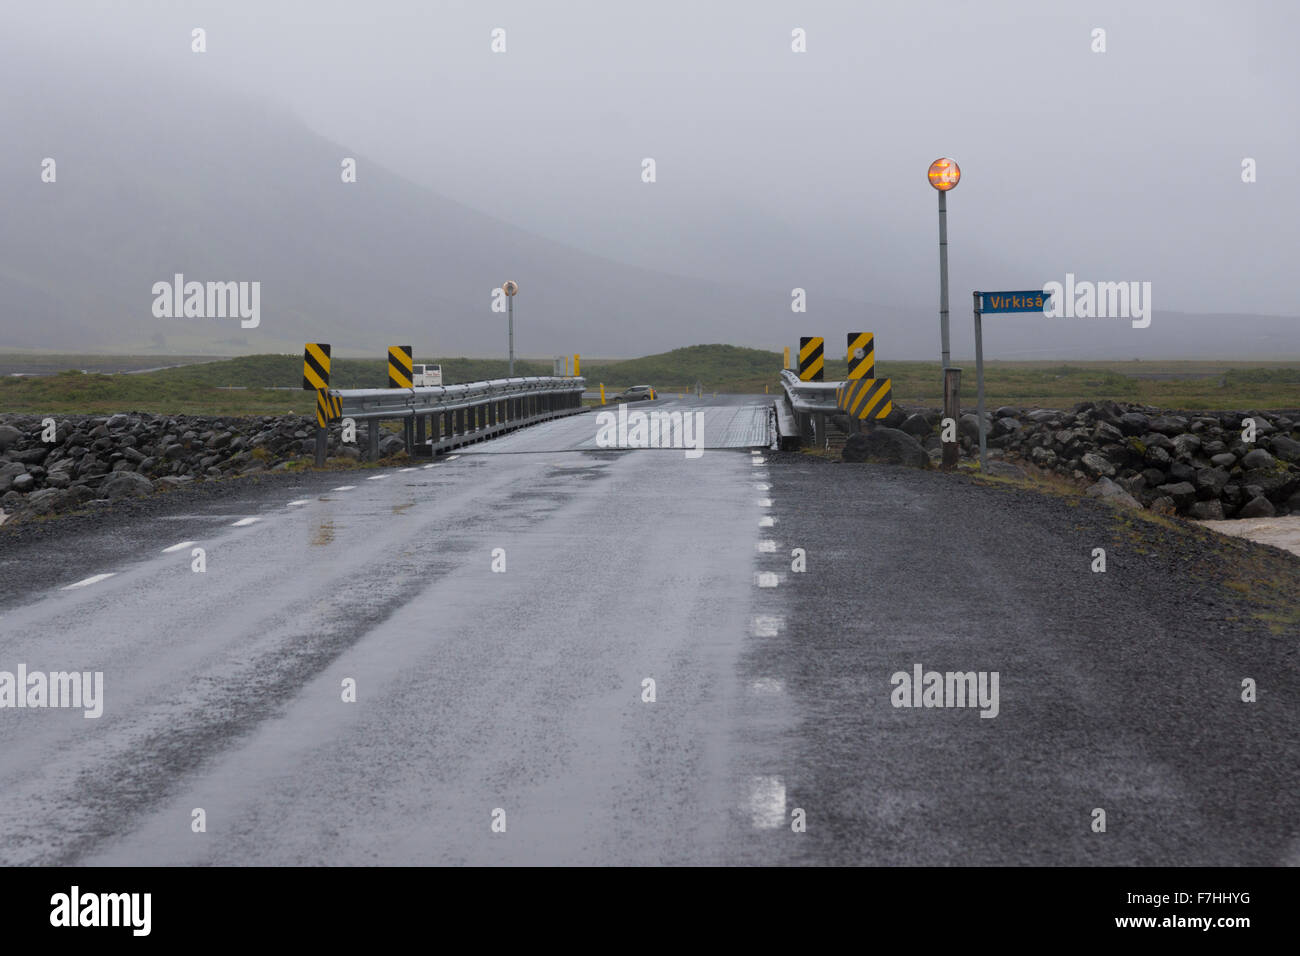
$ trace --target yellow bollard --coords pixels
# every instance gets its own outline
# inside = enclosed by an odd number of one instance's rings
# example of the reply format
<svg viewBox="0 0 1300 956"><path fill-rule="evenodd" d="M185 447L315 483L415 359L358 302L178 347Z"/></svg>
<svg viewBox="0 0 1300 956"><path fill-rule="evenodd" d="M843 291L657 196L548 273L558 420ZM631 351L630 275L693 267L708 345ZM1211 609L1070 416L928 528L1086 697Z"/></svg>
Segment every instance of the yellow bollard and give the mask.
<svg viewBox="0 0 1300 956"><path fill-rule="evenodd" d="M605 388L603 384L604 383L600 383L600 402L602 406L606 404L605 393Z"/></svg>
<svg viewBox="0 0 1300 956"><path fill-rule="evenodd" d="M573 377L580 377L580 354L575 353L573 357Z"/></svg>

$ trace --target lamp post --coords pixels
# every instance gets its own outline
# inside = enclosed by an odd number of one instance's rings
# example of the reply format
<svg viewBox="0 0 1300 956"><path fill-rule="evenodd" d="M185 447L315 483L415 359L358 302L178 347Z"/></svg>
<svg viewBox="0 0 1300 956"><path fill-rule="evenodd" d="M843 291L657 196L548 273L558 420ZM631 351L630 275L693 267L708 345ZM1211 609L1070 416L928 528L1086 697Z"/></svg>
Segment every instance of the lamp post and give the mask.
<svg viewBox="0 0 1300 956"><path fill-rule="evenodd" d="M508 298L508 324L509 346L509 377L513 377L514 373L513 321L513 299L518 290L517 283L508 279L502 286L502 290Z"/></svg>
<svg viewBox="0 0 1300 956"><path fill-rule="evenodd" d="M947 215L946 196L948 191L956 187L962 174L956 161L946 158L939 158L931 164L928 171L929 182L938 193L940 288L941 357L943 373L944 417L956 421L959 416L960 369L950 367L949 308L947 246ZM942 462L944 469L956 466L959 455L959 445L955 442L944 442Z"/></svg>

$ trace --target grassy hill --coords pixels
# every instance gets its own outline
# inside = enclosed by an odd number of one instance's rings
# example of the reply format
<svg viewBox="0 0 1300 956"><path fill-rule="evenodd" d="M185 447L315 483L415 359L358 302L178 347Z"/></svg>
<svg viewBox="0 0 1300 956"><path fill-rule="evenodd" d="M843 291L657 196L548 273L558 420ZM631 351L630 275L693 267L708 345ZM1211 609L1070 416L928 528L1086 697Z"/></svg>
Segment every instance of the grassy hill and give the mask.
<svg viewBox="0 0 1300 956"><path fill-rule="evenodd" d="M753 391L762 392L764 384L775 384L782 360L782 353L720 344L684 347L655 355L609 363L583 363L582 372L589 383L603 382L607 387L621 388L637 384L648 384L667 389L690 386L700 381L709 391L744 392Z"/></svg>
<svg viewBox="0 0 1300 956"><path fill-rule="evenodd" d="M248 356L135 374L84 374L76 370L40 377L0 377L0 413L109 413L119 411L204 414L311 414L314 406L309 393L301 391L301 355ZM1241 362L1161 362L1019 363L999 362L986 365L988 406L1007 404L1065 407L1082 400L1114 399L1180 409L1300 409L1300 368ZM702 384L705 393L777 393L781 353L718 344L693 346L631 360L584 362L582 371L589 388L621 389L634 384L652 384L667 395ZM940 405L940 371L936 362L880 362L876 374L892 379L896 403ZM378 359L336 359L331 382L341 388L386 387L386 363ZM416 361L440 362L448 384L505 377L505 360L417 357ZM974 363L964 363L962 405L972 409L975 403ZM516 375L549 375L550 362L516 361ZM826 362L827 382L845 375L844 361ZM59 356L47 356L44 361L59 368ZM72 360L61 367L88 367Z"/></svg>

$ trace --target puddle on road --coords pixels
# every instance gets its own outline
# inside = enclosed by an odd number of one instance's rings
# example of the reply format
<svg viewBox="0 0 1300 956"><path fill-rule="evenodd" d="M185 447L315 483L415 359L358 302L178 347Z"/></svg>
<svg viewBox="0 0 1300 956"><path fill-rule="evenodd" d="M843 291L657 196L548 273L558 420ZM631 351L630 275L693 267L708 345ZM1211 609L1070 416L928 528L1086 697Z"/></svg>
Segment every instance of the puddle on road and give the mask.
<svg viewBox="0 0 1300 956"><path fill-rule="evenodd" d="M1253 541L1274 546L1300 556L1300 514L1280 517L1228 520L1214 520L1197 522L1203 526L1220 533L1246 538Z"/></svg>

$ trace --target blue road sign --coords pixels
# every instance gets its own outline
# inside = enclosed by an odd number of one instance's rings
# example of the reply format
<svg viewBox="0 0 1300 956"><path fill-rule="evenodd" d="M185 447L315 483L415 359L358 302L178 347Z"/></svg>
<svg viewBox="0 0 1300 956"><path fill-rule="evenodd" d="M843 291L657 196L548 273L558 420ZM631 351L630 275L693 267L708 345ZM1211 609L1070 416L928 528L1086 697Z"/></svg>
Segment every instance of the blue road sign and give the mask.
<svg viewBox="0 0 1300 956"><path fill-rule="evenodd" d="M980 293L981 301L980 310L981 314L1027 312L1042 312L1050 302L1052 296L1040 290L1023 291L989 292Z"/></svg>

